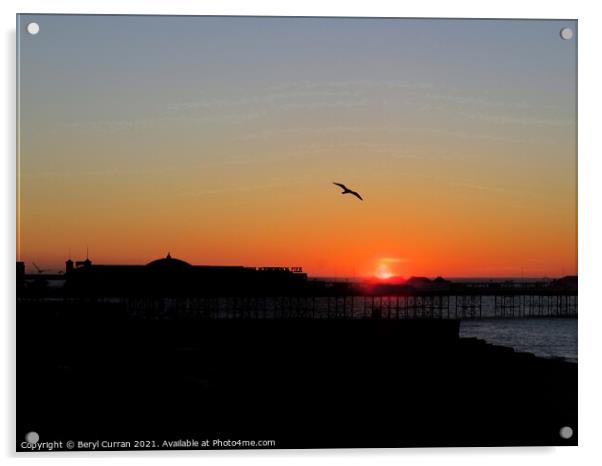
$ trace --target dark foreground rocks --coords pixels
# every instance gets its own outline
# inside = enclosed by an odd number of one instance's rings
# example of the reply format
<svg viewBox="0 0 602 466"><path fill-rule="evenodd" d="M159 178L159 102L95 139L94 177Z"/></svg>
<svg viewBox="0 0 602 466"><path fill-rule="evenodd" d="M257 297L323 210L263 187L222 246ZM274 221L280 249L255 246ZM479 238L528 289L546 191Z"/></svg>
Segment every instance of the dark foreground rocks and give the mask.
<svg viewBox="0 0 602 466"><path fill-rule="evenodd" d="M17 355L17 448L27 432L37 431L41 441L109 441L108 446L127 441L168 441L186 448L185 440L244 440L274 440L277 448L577 445L577 363L543 359L488 344L476 339L458 339L459 321L431 320L273 320L151 321L21 312L18 316ZM558 432L564 426L571 426L575 435L567 441Z"/></svg>

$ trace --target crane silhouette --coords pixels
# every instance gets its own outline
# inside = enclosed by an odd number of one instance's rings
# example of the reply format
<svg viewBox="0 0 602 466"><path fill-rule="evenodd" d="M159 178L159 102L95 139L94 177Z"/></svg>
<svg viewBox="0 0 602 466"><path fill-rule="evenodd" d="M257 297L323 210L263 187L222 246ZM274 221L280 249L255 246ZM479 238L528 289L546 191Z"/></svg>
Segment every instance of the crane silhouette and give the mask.
<svg viewBox="0 0 602 466"><path fill-rule="evenodd" d="M360 194L355 191L351 190L341 183L333 182L334 185L338 186L344 190L340 193L343 194L351 194L355 196L359 199L363 201L363 199Z"/></svg>
<svg viewBox="0 0 602 466"><path fill-rule="evenodd" d="M48 270L42 269L40 269L35 262L32 262L32 263L39 274L41 274L47 271Z"/></svg>
<svg viewBox="0 0 602 466"><path fill-rule="evenodd" d="M50 272L57 272L59 273L57 274L62 274L63 272L59 270L60 271L58 271L55 269L42 269L34 262L32 262L33 266L34 266L38 273L38 274L42 274Z"/></svg>

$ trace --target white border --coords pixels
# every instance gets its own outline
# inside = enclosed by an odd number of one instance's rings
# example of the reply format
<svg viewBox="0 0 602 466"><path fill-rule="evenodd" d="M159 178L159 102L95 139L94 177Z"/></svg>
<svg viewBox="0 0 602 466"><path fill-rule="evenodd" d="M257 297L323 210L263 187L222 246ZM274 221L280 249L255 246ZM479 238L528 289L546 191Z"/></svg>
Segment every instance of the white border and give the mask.
<svg viewBox="0 0 602 466"><path fill-rule="evenodd" d="M602 464L602 402L602 368L599 342L602 338L602 313L597 284L596 266L602 263L601 245L602 233L600 216L602 197L601 150L598 111L602 106L600 87L602 76L600 61L601 48L602 14L594 1L542 1L506 0L498 2L469 1L465 0L439 1L422 0L414 2L364 0L328 1L324 0L284 1L243 0L233 1L149 0L136 2L131 0L49 1L0 1L3 40L2 55L3 110L0 114L3 139L6 143L0 169L2 176L1 190L2 242L0 268L0 295L5 303L2 309L2 370L0 388L4 414L0 427L1 454L12 463L16 458L14 452L14 331L15 215L15 13L215 14L246 15L360 16L520 18L562 18L579 20L579 229L580 320L579 325L580 419L579 426L580 448L515 448L372 450L227 451L221 452L101 453L92 456L85 454L43 454L45 461L61 463L70 458L85 464L101 459L117 463L133 460L137 462L165 462L173 458L186 461L231 463L240 460L253 464L307 462L322 464L357 464L371 462L386 464L437 462L453 465L489 464L495 465L543 463L547 465ZM20 455L20 464L28 464L43 456Z"/></svg>

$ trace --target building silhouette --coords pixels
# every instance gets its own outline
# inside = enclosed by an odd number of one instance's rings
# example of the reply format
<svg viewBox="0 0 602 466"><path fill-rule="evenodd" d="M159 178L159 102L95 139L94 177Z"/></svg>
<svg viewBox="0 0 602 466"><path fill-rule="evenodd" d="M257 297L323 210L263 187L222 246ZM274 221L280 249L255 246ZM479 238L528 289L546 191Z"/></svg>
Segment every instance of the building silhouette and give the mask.
<svg viewBox="0 0 602 466"><path fill-rule="evenodd" d="M154 260L145 265L95 265L90 259L74 262L70 259L66 260L65 289L68 294L99 296L191 296L244 295L276 295L301 291L307 283L307 276L300 267L259 267L192 265L185 261L173 257L168 253L166 257Z"/></svg>

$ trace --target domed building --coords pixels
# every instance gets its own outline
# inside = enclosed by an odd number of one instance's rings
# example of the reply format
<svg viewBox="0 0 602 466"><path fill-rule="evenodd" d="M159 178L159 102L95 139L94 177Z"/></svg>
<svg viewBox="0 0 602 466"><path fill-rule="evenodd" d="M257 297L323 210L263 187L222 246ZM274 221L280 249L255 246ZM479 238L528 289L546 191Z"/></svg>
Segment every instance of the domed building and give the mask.
<svg viewBox="0 0 602 466"><path fill-rule="evenodd" d="M98 265L89 260L77 262L75 267L70 259L66 264L66 290L75 295L104 296L137 296L141 297L154 296L181 296L185 297L206 296L278 295L300 291L307 282L307 276L300 268L276 267L263 268L236 266L193 265L183 260L173 257L168 252L165 257L153 260L145 265Z"/></svg>
<svg viewBox="0 0 602 466"><path fill-rule="evenodd" d="M166 257L154 260L146 264L146 267L150 267L156 270L161 270L169 272L176 272L190 269L191 264L179 259L173 258L169 252Z"/></svg>

